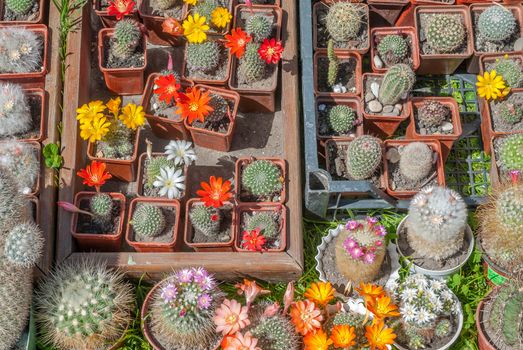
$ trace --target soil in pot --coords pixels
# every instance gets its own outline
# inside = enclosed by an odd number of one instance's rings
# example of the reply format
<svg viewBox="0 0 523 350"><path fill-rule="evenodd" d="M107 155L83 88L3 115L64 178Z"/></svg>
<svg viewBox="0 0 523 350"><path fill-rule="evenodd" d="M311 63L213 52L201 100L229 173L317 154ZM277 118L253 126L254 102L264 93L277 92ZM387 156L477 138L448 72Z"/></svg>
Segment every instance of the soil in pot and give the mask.
<svg viewBox="0 0 523 350"><path fill-rule="evenodd" d="M517 20L517 14L521 12L516 12L515 15L513 10L512 12L516 19L516 27L513 33L509 38L502 41L490 41L483 37L479 32L478 28L478 24L479 18L481 14L485 9L472 10L471 13L474 35L474 47L477 52L510 52L514 51L514 45L516 41L520 38L520 24L522 19ZM498 6L497 4L492 6Z"/></svg>
<svg viewBox="0 0 523 350"><path fill-rule="evenodd" d="M376 115L390 117L400 117L407 99L403 99L394 105L384 105L378 100L378 96L379 90L383 77L368 76L365 80L364 93L364 103L365 113L372 115Z"/></svg>
<svg viewBox="0 0 523 350"><path fill-rule="evenodd" d="M191 243L223 243L230 242L233 234L232 229L232 219L233 207L230 205L225 205L219 209L223 216L220 225L220 229L218 235L211 237L205 234L198 230L193 226L193 234L191 238ZM193 205L204 205L196 203Z"/></svg>
<svg viewBox="0 0 523 350"><path fill-rule="evenodd" d="M174 6L168 9L162 9L153 7L154 0L141 0L144 2L140 9L144 10L144 14L149 15L164 17L171 17L176 19L180 19L182 17L184 4L183 0L178 0Z"/></svg>
<svg viewBox="0 0 523 350"><path fill-rule="evenodd" d="M418 33L420 54L427 55L440 55L441 53L436 51L428 44L425 33L430 22L434 17L442 15L443 13L436 12L434 13L422 13L418 14L419 24ZM462 43L460 47L453 51L446 54L455 55L462 54L466 54L468 46L468 32L466 29L466 23L464 18L461 13L444 13L445 16L449 16L458 19L462 24L464 28L465 36Z"/></svg>
<svg viewBox="0 0 523 350"><path fill-rule="evenodd" d="M40 0L36 0L33 5L26 13L22 14L17 14L12 11L5 5L5 0L3 6L1 21L33 21L37 20L40 14Z"/></svg>
<svg viewBox="0 0 523 350"><path fill-rule="evenodd" d="M187 59L187 49L186 47L185 68L185 72L184 77L190 80L218 80L222 81L228 79L229 61L229 55L227 50L224 45L221 41L215 40L214 42L218 43L219 49L219 60L216 68L209 71L206 71L198 67L195 68L189 65ZM202 44L187 44L190 45L204 45Z"/></svg>
<svg viewBox="0 0 523 350"><path fill-rule="evenodd" d="M407 54L401 61L394 63L390 62L386 57L381 57L377 48L382 39L387 36L392 34L382 34L378 32L373 38L373 43L370 44L374 46L374 51L375 55L371 58L373 61L375 67L379 69L384 68L388 68L393 65L399 63L407 64L412 68L414 68L414 61L412 57L413 53L413 36L406 33L399 32L395 34L401 36L404 40L408 47Z"/></svg>
<svg viewBox="0 0 523 350"><path fill-rule="evenodd" d="M284 223L282 215L281 210L270 211L265 211L248 210L240 213L240 225L238 242L238 246L243 249L247 249L242 246L241 241L243 236L243 232L248 231L249 227L247 223L249 219L256 215L260 215L269 214L277 227L278 227L278 231L274 237L268 237L264 235L266 239L266 242L263 247L267 250L276 250L280 248L284 242L282 243L283 237L281 237L282 233L282 227ZM282 210L286 210L283 206Z"/></svg>
<svg viewBox="0 0 523 350"><path fill-rule="evenodd" d="M169 243L173 241L173 231L176 225L176 208L170 206L168 207L160 207L165 219L165 227L161 233L157 236L151 237L144 237L138 234L133 230L129 233L129 237L131 241L136 242L144 242L165 243ZM141 202L144 204L151 204L146 202Z"/></svg>
<svg viewBox="0 0 523 350"><path fill-rule="evenodd" d="M30 94L26 92L27 100L32 118L31 126L29 131L21 133L14 134L9 136L0 137L0 139L5 139L13 137L17 139L39 139L41 131L42 104L42 99L40 95Z"/></svg>
<svg viewBox="0 0 523 350"><path fill-rule="evenodd" d="M347 93L356 93L356 76L355 76L357 64L357 59L353 57L347 58L339 58L338 74L334 85L338 87L344 87ZM328 71L329 61L327 57L322 57L318 57L317 77L318 81L317 84L319 92L337 92L327 83L328 77Z"/></svg>
<svg viewBox="0 0 523 350"><path fill-rule="evenodd" d="M434 135L432 134L441 135L452 135L454 132L454 126L452 122L452 111L448 106L443 104L444 108L446 108L448 112L441 124L437 125L425 125L423 121L418 119L419 108L413 105L413 109L415 124L415 128L416 132L420 135ZM428 98L426 101L430 101Z"/></svg>
<svg viewBox="0 0 523 350"><path fill-rule="evenodd" d="M79 213L76 227L74 232L85 234L83 233L92 234L116 234L119 227L121 218L120 215L121 207L122 203L118 200L113 200L113 206L111 214L111 220L109 220L107 224L102 224L95 222L91 216L85 214ZM79 208L86 211L90 211L89 204L89 199L81 199L79 204Z"/></svg>
<svg viewBox="0 0 523 350"><path fill-rule="evenodd" d="M354 112L354 117L356 118L353 123L353 127L349 131L341 133L333 130L329 123L329 114L333 107L338 106L336 103L331 103L323 102L317 105L318 121L318 132L320 136L333 137L331 136L344 137L350 137L355 136L357 127L363 121L361 117L357 116L358 111L353 108L349 106ZM346 106L345 104L341 103L339 105Z"/></svg>
<svg viewBox="0 0 523 350"><path fill-rule="evenodd" d="M149 173L147 170L152 160L147 157L144 157L143 168L139 170L143 173L142 182L137 185L142 187L142 195L148 197L160 197L159 192L161 188L154 187L153 184L156 178L149 178ZM175 166L173 161L167 161L169 164L169 166ZM182 192L184 193L177 199L183 198L186 192ZM152 155L152 158L162 157L163 156L158 156ZM184 170L183 175L186 175Z"/></svg>
<svg viewBox="0 0 523 350"><path fill-rule="evenodd" d="M144 66L145 62L145 51L144 42L142 39L135 52L130 57L123 59L117 57L113 55L110 48L113 44L115 40L114 37L107 38L107 36L104 40L104 67L109 69L122 68L140 68Z"/></svg>
<svg viewBox="0 0 523 350"><path fill-rule="evenodd" d="M515 132L523 130L523 93L513 93L507 99L500 101L489 101L492 127L495 132ZM519 115L520 118L518 122L512 123L507 120L505 116L515 117Z"/></svg>
<svg viewBox="0 0 523 350"><path fill-rule="evenodd" d="M213 106L213 99L220 99L220 95L227 102L228 106L227 110L225 117L220 118L217 122L212 118L207 118L202 122L198 120L193 121L191 125L192 127L212 131L223 134L227 134L229 130L231 123L231 118L230 111L234 111L234 105L235 101L224 96L217 94L213 94L211 91L210 95L211 99L210 105ZM210 115L212 115L212 111Z"/></svg>

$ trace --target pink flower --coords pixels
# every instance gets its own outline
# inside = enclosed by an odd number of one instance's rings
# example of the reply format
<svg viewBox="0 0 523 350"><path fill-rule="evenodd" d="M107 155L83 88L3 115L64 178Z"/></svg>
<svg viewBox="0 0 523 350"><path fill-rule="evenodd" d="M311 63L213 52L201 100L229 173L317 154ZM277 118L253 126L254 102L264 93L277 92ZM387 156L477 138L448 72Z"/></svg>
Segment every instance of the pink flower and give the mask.
<svg viewBox="0 0 523 350"><path fill-rule="evenodd" d="M343 246L345 249L345 250L349 251L358 246L357 242L351 237L349 237L344 241Z"/></svg>
<svg viewBox="0 0 523 350"><path fill-rule="evenodd" d="M376 255L372 252L367 252L364 256L363 258L364 262L368 264L372 264L375 260Z"/></svg>
<svg viewBox="0 0 523 350"><path fill-rule="evenodd" d="M375 242L375 245L379 247L380 246L382 246L383 242L380 240L379 240Z"/></svg>
<svg viewBox="0 0 523 350"><path fill-rule="evenodd" d="M192 282L192 279L194 274L192 270L190 269L183 269L179 271L176 276L177 277L179 282L182 283L187 283Z"/></svg>
<svg viewBox="0 0 523 350"><path fill-rule="evenodd" d="M169 303L175 299L178 293L178 290L176 286L172 283L168 283L165 287L162 288L161 297L162 298L163 298L165 303Z"/></svg>
<svg viewBox="0 0 523 350"><path fill-rule="evenodd" d="M510 173L512 183L515 184L518 182L519 178L520 174L521 176L521 171L517 170L513 170L509 171L509 175Z"/></svg>
<svg viewBox="0 0 523 350"><path fill-rule="evenodd" d="M263 316L267 317L271 317L277 314L280 308L280 306L278 302L273 302L275 303L271 304L265 308L263 315Z"/></svg>
<svg viewBox="0 0 523 350"><path fill-rule="evenodd" d="M283 313L286 314L288 309L294 301L294 292L295 294L294 282L289 282L286 289L283 299L284 303L284 308Z"/></svg>
<svg viewBox="0 0 523 350"><path fill-rule="evenodd" d="M376 235L383 236L381 237L386 236L387 232L384 226L382 225L378 225L380 226L376 226L375 229Z"/></svg>
<svg viewBox="0 0 523 350"><path fill-rule="evenodd" d="M204 293L198 297L197 304L197 306L201 309L208 309L211 305L212 299L210 295Z"/></svg>
<svg viewBox="0 0 523 350"><path fill-rule="evenodd" d="M193 273L193 281L199 284L203 282L209 275L209 273L202 267L197 267L199 268L194 268L192 269Z"/></svg>
<svg viewBox="0 0 523 350"><path fill-rule="evenodd" d="M235 300L231 300L225 299L221 306L217 309L213 320L216 326L216 331L217 333L221 332L224 336L225 335L233 334L244 328L250 324L250 320L248 318L248 308L243 306Z"/></svg>
<svg viewBox="0 0 523 350"><path fill-rule="evenodd" d="M223 350L262 350L257 346L258 339L252 337L250 332L246 332L243 336L239 331L234 337L228 340L227 345Z"/></svg>
<svg viewBox="0 0 523 350"><path fill-rule="evenodd" d="M353 220L349 220L346 224L346 226L345 226L347 230L353 230L357 229L360 225L361 224L357 221Z"/></svg>
<svg viewBox="0 0 523 350"><path fill-rule="evenodd" d="M361 248L359 246L354 248L350 251L349 252L352 257L357 260L364 255L364 254Z"/></svg>
<svg viewBox="0 0 523 350"><path fill-rule="evenodd" d="M367 219L366 219L368 224L372 226L378 223L378 218L374 217L367 217Z"/></svg>
<svg viewBox="0 0 523 350"><path fill-rule="evenodd" d="M250 306L257 296L260 295L268 294L271 292L268 290L263 289L257 285L256 281L253 281L245 279L244 280L243 284L236 284L235 287L238 288L238 294L240 295L245 294L246 302L247 306Z"/></svg>

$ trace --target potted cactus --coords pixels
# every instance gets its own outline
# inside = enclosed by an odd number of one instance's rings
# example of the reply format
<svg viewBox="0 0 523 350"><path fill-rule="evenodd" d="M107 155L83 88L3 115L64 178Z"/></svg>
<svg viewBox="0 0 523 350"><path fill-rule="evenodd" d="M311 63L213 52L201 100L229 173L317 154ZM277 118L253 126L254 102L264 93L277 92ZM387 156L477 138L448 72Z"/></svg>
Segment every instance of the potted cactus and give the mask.
<svg viewBox="0 0 523 350"><path fill-rule="evenodd" d="M108 89L115 93L123 95L131 95L142 94L144 86L144 72L147 65L147 39L145 35L143 26L135 20L131 19L123 19L116 24L114 28L105 28L101 30L98 35L98 63L100 71L103 73L105 82Z"/></svg>
<svg viewBox="0 0 523 350"><path fill-rule="evenodd" d="M416 272L436 277L446 277L456 272L469 260L474 248L474 237L472 231L467 223L467 209L463 198L456 192L448 188L437 186L430 186L421 190L411 201L408 216L404 218L397 228L397 248L400 255L411 260Z"/></svg>
<svg viewBox="0 0 523 350"><path fill-rule="evenodd" d="M182 31L180 23L187 16L187 3L182 0L142 0L139 6L139 14L142 19L145 26L148 30L148 40L151 44L158 45L180 45L182 42L178 35L173 36L169 30L164 30L166 20L172 20L179 31Z"/></svg>
<svg viewBox="0 0 523 350"><path fill-rule="evenodd" d="M396 64L401 63L409 65L415 72L419 67L420 63L418 41L417 34L414 27L401 27L387 28L373 28L371 31L370 48L371 46L371 64L373 72L384 73L390 67Z"/></svg>
<svg viewBox="0 0 523 350"><path fill-rule="evenodd" d="M0 23L13 24L41 24L44 18L45 6L45 0L5 0L2 7L0 10Z"/></svg>
<svg viewBox="0 0 523 350"><path fill-rule="evenodd" d="M234 0L199 0L190 2L192 6L189 8L188 12L194 15L198 14L202 17L206 17L206 22L209 27L208 33L212 35L223 35L229 32L232 21L232 15ZM255 4L257 3L253 2L251 3Z"/></svg>
<svg viewBox="0 0 523 350"><path fill-rule="evenodd" d="M0 166L6 170L13 178L17 179L17 190L24 195L34 196L38 195L40 189L41 175L41 146L38 142L32 141L20 141L12 140L10 141L4 141L0 142Z"/></svg>
<svg viewBox="0 0 523 350"><path fill-rule="evenodd" d="M493 137L491 144L492 167L491 170L491 180L493 184L505 184L510 182L513 175L519 172L523 172L523 133L518 134L512 134L497 137Z"/></svg>
<svg viewBox="0 0 523 350"><path fill-rule="evenodd" d="M185 56L182 65L182 76L186 79L198 84L225 85L229 79L230 73L230 69L231 55L229 51L225 46L224 41L217 38L211 38L201 43L187 43L185 47ZM204 0L209 2L214 0Z"/></svg>
<svg viewBox="0 0 523 350"><path fill-rule="evenodd" d="M331 138L336 140L342 138L358 136L363 134L363 119L360 100L358 98L348 97L319 97L316 99L317 139L324 141Z"/></svg>
<svg viewBox="0 0 523 350"><path fill-rule="evenodd" d="M138 21L138 13L136 3L136 1L132 0L92 0L92 7L97 16L99 17L104 27L110 28L114 27L116 23L124 18L132 18Z"/></svg>
<svg viewBox="0 0 523 350"><path fill-rule="evenodd" d="M490 135L495 136L506 135L512 133L516 133L523 132L523 91L518 91L510 94L509 96L502 100L497 100L485 101L486 107L484 115L485 120L490 124L486 126L491 130Z"/></svg>
<svg viewBox="0 0 523 350"><path fill-rule="evenodd" d="M494 70L502 76L508 87L510 87L512 92L517 92L523 90L523 53L511 52L513 53L505 53L485 54L480 57L480 73L483 75L486 71L490 71Z"/></svg>
<svg viewBox="0 0 523 350"><path fill-rule="evenodd" d="M365 125L374 133L384 138L392 136L402 121L409 117L409 109L408 98L416 80L416 76L411 67L405 64L400 63L393 66L383 75L379 74L365 73L363 76L363 91L364 101L363 112Z"/></svg>
<svg viewBox="0 0 523 350"><path fill-rule="evenodd" d="M285 203L286 199L287 165L285 160L278 158L260 157L256 158L252 157L241 157L237 159L235 166L235 191L237 200L241 203L277 202L281 203Z"/></svg>

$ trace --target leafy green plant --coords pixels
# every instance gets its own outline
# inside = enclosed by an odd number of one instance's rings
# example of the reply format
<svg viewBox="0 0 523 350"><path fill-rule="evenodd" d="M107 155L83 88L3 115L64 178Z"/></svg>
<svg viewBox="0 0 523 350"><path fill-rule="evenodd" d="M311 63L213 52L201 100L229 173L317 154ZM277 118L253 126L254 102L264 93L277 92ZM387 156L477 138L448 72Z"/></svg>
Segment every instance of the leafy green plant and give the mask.
<svg viewBox="0 0 523 350"><path fill-rule="evenodd" d="M60 147L58 143L50 143L46 145L45 145L42 151L43 157L44 155L45 163L46 167L53 169L58 170L62 167L63 162L63 158L60 153Z"/></svg>

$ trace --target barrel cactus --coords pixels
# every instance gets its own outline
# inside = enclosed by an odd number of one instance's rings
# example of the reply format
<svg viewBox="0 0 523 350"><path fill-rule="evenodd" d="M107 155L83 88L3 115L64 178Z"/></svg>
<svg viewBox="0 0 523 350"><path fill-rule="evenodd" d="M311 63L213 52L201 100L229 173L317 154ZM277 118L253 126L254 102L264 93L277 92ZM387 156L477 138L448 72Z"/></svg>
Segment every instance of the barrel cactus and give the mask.
<svg viewBox="0 0 523 350"><path fill-rule="evenodd" d="M42 252L44 244L44 240L40 228L35 223L28 221L29 222L24 222L12 229L5 243L4 252L7 259L13 264L27 268L34 266L37 262Z"/></svg>
<svg viewBox="0 0 523 350"><path fill-rule="evenodd" d="M207 207L201 204L198 204L193 206L190 210L189 214L189 218L194 228L199 231L206 236L211 237L216 236L220 232L220 228L223 215L219 209L212 207Z"/></svg>
<svg viewBox="0 0 523 350"><path fill-rule="evenodd" d="M265 197L281 191L283 189L282 172L280 168L274 163L268 160L256 160L244 167L241 176L241 184L243 189L247 191L252 195L256 196Z"/></svg>
<svg viewBox="0 0 523 350"><path fill-rule="evenodd" d="M255 41L262 41L270 36L272 32L272 22L269 17L265 16L261 14L253 14L247 19L245 28L247 33L251 35Z"/></svg>
<svg viewBox="0 0 523 350"><path fill-rule="evenodd" d="M477 25L480 36L484 38L486 41L499 42L509 39L515 31L517 27L516 19L511 10L501 5L496 4L489 7L480 14Z"/></svg>
<svg viewBox="0 0 523 350"><path fill-rule="evenodd" d="M266 70L266 65L265 61L261 58L258 52L259 44L253 42L249 42L246 46L245 52L244 56L240 60L240 65L239 63L238 73L240 82L247 83L245 84L253 83L260 80L265 76Z"/></svg>
<svg viewBox="0 0 523 350"><path fill-rule="evenodd" d="M430 47L438 54L453 53L457 51L463 44L466 37L466 33L465 28L459 16L460 15L444 14L434 14L431 18L425 30L425 36Z"/></svg>
<svg viewBox="0 0 523 350"><path fill-rule="evenodd" d="M136 207L135 211L133 215L130 223L133 228L134 232L139 236L143 238L150 238L158 236L162 233L165 228L166 224L166 220L161 208L157 206L149 204L139 203Z"/></svg>
<svg viewBox="0 0 523 350"><path fill-rule="evenodd" d="M327 55L329 64L328 66L327 81L328 85L332 87L333 86L335 85L337 80L339 68L339 62L334 50L334 41L331 39L329 39L327 47Z"/></svg>
<svg viewBox="0 0 523 350"><path fill-rule="evenodd" d="M507 171L515 170L519 171L523 171L523 134L515 134L506 137L503 139L499 149L499 160L501 168Z"/></svg>
<svg viewBox="0 0 523 350"><path fill-rule="evenodd" d="M125 19L118 21L115 26L114 35L114 40L111 45L110 51L112 55L119 59L126 59L132 56L135 52L141 40L142 34L139 23L131 19Z"/></svg>
<svg viewBox="0 0 523 350"><path fill-rule="evenodd" d="M209 22L210 21L212 13L219 5L217 0L200 0L194 5L193 9L193 13L197 13L201 16L206 18Z"/></svg>
<svg viewBox="0 0 523 350"><path fill-rule="evenodd" d="M17 15L23 15L28 13L35 4L37 0L5 0L5 5L7 9L8 9Z"/></svg>
<svg viewBox="0 0 523 350"><path fill-rule="evenodd" d="M509 87L514 88L518 88L523 87L523 63L507 57L500 58L502 59L497 59L495 64L493 65L493 69L499 74L501 75Z"/></svg>
<svg viewBox="0 0 523 350"><path fill-rule="evenodd" d="M396 64L390 68L384 76L379 89L378 98L381 103L387 105L392 105L398 103L406 95L411 91L416 80L416 75L408 65L404 64Z"/></svg>
<svg viewBox="0 0 523 350"><path fill-rule="evenodd" d="M355 39L359 33L362 26L363 16L360 5L349 2L343 2L336 2L330 6L325 20L327 30L332 38L337 42L346 42Z"/></svg>
<svg viewBox="0 0 523 350"><path fill-rule="evenodd" d="M28 29L8 26L0 29L0 38L2 38L0 45L0 73L29 73L42 71L42 61L43 40L34 32Z"/></svg>
<svg viewBox="0 0 523 350"><path fill-rule="evenodd" d="M330 109L328 116L328 123L331 129L335 132L343 134L348 132L353 129L355 120L356 120L356 115L353 109L345 105L337 105Z"/></svg>
<svg viewBox="0 0 523 350"><path fill-rule="evenodd" d="M390 34L392 35L387 35L382 38L377 46L377 50L381 59L388 65L393 65L401 62L407 57L408 53L408 45L405 39L400 35L394 34Z"/></svg>
<svg viewBox="0 0 523 350"><path fill-rule="evenodd" d="M96 143L96 151L103 154L103 158L116 159L129 159L133 152L133 144L132 140L133 136L132 130L128 128L119 120L115 121L111 121L111 125L109 127L109 132L105 136L103 140Z"/></svg>
<svg viewBox="0 0 523 350"><path fill-rule="evenodd" d="M250 232L254 230L259 229L263 236L267 238L276 238L279 231L279 224L273 212L262 211L251 214L246 218L245 223L245 230Z"/></svg>
<svg viewBox="0 0 523 350"><path fill-rule="evenodd" d="M215 41L207 41L200 44L187 43L187 47L186 58L186 63L189 69L209 73L216 71L220 62L221 50L220 44Z"/></svg>
<svg viewBox="0 0 523 350"><path fill-rule="evenodd" d="M0 119L2 122L0 125L0 136L12 136L29 131L32 126L32 117L28 99L21 86L19 85L8 83L0 83Z"/></svg>
<svg viewBox="0 0 523 350"><path fill-rule="evenodd" d="M205 119L208 122L213 123L217 123L221 121L226 117L229 110L229 104L227 100L223 96L218 94L213 93L210 95L211 99L209 104L214 110L208 114Z"/></svg>
<svg viewBox="0 0 523 350"><path fill-rule="evenodd" d="M354 180L361 180L369 178L376 172L382 161L382 146L381 142L378 138L368 135L364 135L356 138L351 142L350 142L347 150L346 163L348 173Z"/></svg>
<svg viewBox="0 0 523 350"><path fill-rule="evenodd" d="M450 112L449 108L441 102L434 100L426 100L423 104L418 110L418 120L426 127L437 127L441 125L446 119Z"/></svg>
<svg viewBox="0 0 523 350"><path fill-rule="evenodd" d="M504 123L511 124L515 124L521 121L523 117L523 109L519 104L508 101L502 101L499 107L499 116Z"/></svg>
<svg viewBox="0 0 523 350"><path fill-rule="evenodd" d="M249 330L254 338L258 339L257 345L264 350L297 350L301 348L293 325L289 318L279 313L269 316L264 313L266 309L273 306L267 302L261 302L251 308L250 314L251 326Z"/></svg>
<svg viewBox="0 0 523 350"><path fill-rule="evenodd" d="M433 151L426 143L420 142L411 142L402 149L399 164L400 173L407 179L411 181L420 181L429 176L433 166Z"/></svg>
<svg viewBox="0 0 523 350"><path fill-rule="evenodd" d="M151 0L151 4L153 8L160 12L163 11L168 10L172 8L177 5L178 1L179 0Z"/></svg>
<svg viewBox="0 0 523 350"><path fill-rule="evenodd" d="M98 193L91 197L89 202L90 212L94 215L93 220L94 222L103 227L106 228L110 223L114 206L113 200L111 196L107 193Z"/></svg>

